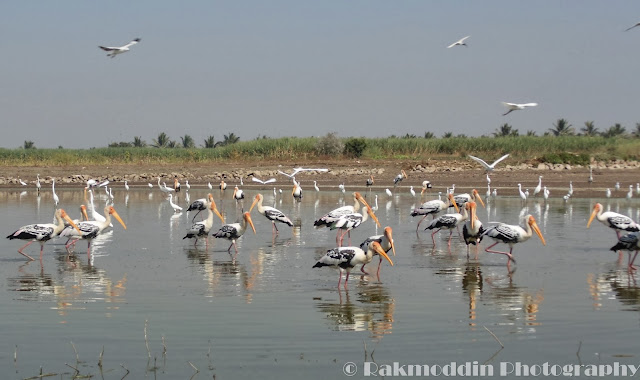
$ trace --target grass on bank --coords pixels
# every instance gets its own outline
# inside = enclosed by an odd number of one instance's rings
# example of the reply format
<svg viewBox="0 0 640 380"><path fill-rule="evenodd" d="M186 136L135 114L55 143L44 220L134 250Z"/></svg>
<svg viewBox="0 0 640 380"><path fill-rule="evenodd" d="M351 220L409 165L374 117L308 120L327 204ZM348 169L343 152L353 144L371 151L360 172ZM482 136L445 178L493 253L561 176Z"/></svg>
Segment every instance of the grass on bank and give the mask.
<svg viewBox="0 0 640 380"><path fill-rule="evenodd" d="M260 139L239 142L214 148L163 148L143 147L75 149L0 149L0 164L16 166L137 164L146 163L203 163L221 161L255 161L266 160L285 162L291 160L341 160L359 157L364 159L383 160L397 159L422 160L436 159L441 160L461 158L471 154L490 160L507 153L511 154L512 160L531 163L535 162L587 164L592 156L597 160L640 160L640 139L573 136L518 136L496 138L490 137L418 138L346 138L327 142L325 137L315 137L297 138L293 137Z"/></svg>

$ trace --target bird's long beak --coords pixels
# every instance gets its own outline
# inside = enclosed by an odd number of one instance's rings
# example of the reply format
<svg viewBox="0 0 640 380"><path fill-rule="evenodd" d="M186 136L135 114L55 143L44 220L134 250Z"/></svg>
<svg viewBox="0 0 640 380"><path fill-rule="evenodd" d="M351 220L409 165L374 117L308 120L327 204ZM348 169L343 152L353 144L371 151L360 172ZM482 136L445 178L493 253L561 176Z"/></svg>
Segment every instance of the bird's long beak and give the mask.
<svg viewBox="0 0 640 380"><path fill-rule="evenodd" d="M390 243L392 250L392 252L394 256L396 255L395 251L395 247L392 235L392 231L391 227L386 227L384 231L385 236L386 236Z"/></svg>
<svg viewBox="0 0 640 380"><path fill-rule="evenodd" d="M250 208L249 212L251 212L255 205L259 202L260 199L259 195L255 195L257 196L255 197L253 202Z"/></svg>
<svg viewBox="0 0 640 380"><path fill-rule="evenodd" d="M588 222L587 227L588 228L589 228L591 223L597 214L599 210L599 204L596 204L594 207Z"/></svg>
<svg viewBox="0 0 640 380"><path fill-rule="evenodd" d="M212 198L210 200L210 209L219 217L223 224L224 223L225 223L224 217L222 216L218 210L216 205Z"/></svg>
<svg viewBox="0 0 640 380"><path fill-rule="evenodd" d="M373 211L368 205L366 205L367 209L367 212L372 219L374 220L378 227L381 227L381 225L378 219Z"/></svg>
<svg viewBox="0 0 640 380"><path fill-rule="evenodd" d="M124 229L128 229L127 228L125 224L119 215L113 207L111 206L109 210L109 213L114 217L115 217L118 222L122 225Z"/></svg>
<svg viewBox="0 0 640 380"><path fill-rule="evenodd" d="M460 211L454 198L453 194L449 193L448 196L448 198L458 214Z"/></svg>
<svg viewBox="0 0 640 380"><path fill-rule="evenodd" d="M85 221L87 221L89 220L85 205L81 205L81 212L83 217Z"/></svg>
<svg viewBox="0 0 640 380"><path fill-rule="evenodd" d="M476 214L476 210L477 206L475 203L476 202L468 202L470 212L471 216L470 214L471 221L470 219L471 228L474 229L475 221L476 217L477 218Z"/></svg>
<svg viewBox="0 0 640 380"><path fill-rule="evenodd" d="M61 209L61 217L65 220L72 226L81 234L82 234L82 231L80 231L76 224L73 221L64 210Z"/></svg>
<svg viewBox="0 0 640 380"><path fill-rule="evenodd" d="M249 213L247 211L244 215L246 221L248 222L252 229L254 233L255 235L256 233L256 231L253 223Z"/></svg>
<svg viewBox="0 0 640 380"><path fill-rule="evenodd" d="M408 178L408 177L405 171L403 170L401 170L401 172L404 178Z"/></svg>
<svg viewBox="0 0 640 380"><path fill-rule="evenodd" d="M544 245L546 245L546 242L535 220L532 216L529 221L529 223L532 228L538 236Z"/></svg>
<svg viewBox="0 0 640 380"><path fill-rule="evenodd" d="M376 252L387 260L388 260L391 266L393 266L394 265L392 260L391 259L380 245L378 242L373 242L372 247L373 245L373 248Z"/></svg>
<svg viewBox="0 0 640 380"><path fill-rule="evenodd" d="M234 191L232 197L235 199L236 194L238 190L237 186L235 189L234 187Z"/></svg>
<svg viewBox="0 0 640 380"><path fill-rule="evenodd" d="M483 208L486 207L479 193L476 189L473 189L473 192L474 196L480 203L483 207Z"/></svg>

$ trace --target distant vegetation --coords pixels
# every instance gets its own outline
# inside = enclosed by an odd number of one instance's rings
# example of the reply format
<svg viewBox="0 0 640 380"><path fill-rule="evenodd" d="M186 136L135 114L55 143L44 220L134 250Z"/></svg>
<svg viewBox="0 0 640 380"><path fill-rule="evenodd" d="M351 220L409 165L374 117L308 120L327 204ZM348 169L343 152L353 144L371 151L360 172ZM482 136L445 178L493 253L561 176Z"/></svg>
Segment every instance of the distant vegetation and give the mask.
<svg viewBox="0 0 640 380"><path fill-rule="evenodd" d="M23 147L16 149L0 149L0 165L65 165L208 162L227 160L255 161L262 160L284 161L293 160L338 160L359 158L376 160L395 159L418 160L436 159L443 160L464 157L471 154L491 159L507 153L511 154L512 162L535 162L587 164L591 158L602 160L622 159L627 160L640 160L640 122L630 134L618 123L601 132L592 122L585 122L579 134L567 120L560 119L542 136L537 136L531 131L522 134L510 125L505 123L496 129L492 136L470 137L463 135L454 136L453 132L440 132L440 139L431 131L425 132L423 136L408 134L401 136L392 135L386 138L338 137L337 133L330 133L322 137L296 137L270 138L264 135L250 141L242 141L233 133L225 134L221 140L216 140L214 136L208 136L199 146L191 136L185 135L175 140L162 131L150 144L137 135L132 142L115 142L104 148L76 149L36 149L34 141L25 141Z"/></svg>

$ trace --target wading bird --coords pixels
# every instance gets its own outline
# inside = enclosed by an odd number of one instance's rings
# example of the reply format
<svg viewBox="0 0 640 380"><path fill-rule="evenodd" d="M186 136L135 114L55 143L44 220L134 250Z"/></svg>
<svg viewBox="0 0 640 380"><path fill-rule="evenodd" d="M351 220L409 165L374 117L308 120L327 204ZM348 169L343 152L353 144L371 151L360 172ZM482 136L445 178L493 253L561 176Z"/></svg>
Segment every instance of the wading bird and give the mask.
<svg viewBox="0 0 640 380"><path fill-rule="evenodd" d="M479 194L479 193L476 189L472 189L472 190L471 194L466 193L455 195L454 196L455 203L456 203L459 208L462 208L464 205L466 203L474 200L478 202L484 207L485 207L485 205Z"/></svg>
<svg viewBox="0 0 640 380"><path fill-rule="evenodd" d="M524 228L520 226L501 223L485 231L484 235L485 235L493 239L496 242L485 249L486 252L493 253L503 254L508 257L507 266L509 269L511 261L515 261L512 254L513 247L515 244L523 242L529 239L533 234L535 232L545 246L546 242L536 222L535 218L531 215L527 215L525 218L526 222ZM499 243L503 243L509 245L510 249L509 252L490 250Z"/></svg>
<svg viewBox="0 0 640 380"><path fill-rule="evenodd" d="M479 163L484 167L486 172L488 172L493 171L498 163L505 159L510 155L506 154L493 162L492 164L489 164L482 159L474 156L470 155L468 157Z"/></svg>
<svg viewBox="0 0 640 380"><path fill-rule="evenodd" d="M596 203L589 219L587 226L588 229L594 218L595 218L606 226L615 230L618 240L620 237L620 231L635 232L640 231L640 226L629 217L624 215L613 212L603 212L603 207L600 203Z"/></svg>
<svg viewBox="0 0 640 380"><path fill-rule="evenodd" d="M314 227L318 228L323 227L330 228L332 224L338 220L341 216L358 212L360 209L360 203L370 209L372 209L358 191L353 193L354 199L354 206L349 205L340 207L331 211L318 219L314 223Z"/></svg>
<svg viewBox="0 0 640 380"><path fill-rule="evenodd" d="M117 55L120 54L128 52L132 46L140 42L140 38L136 38L127 44L123 46L117 47L111 47L99 46L99 48L105 51L109 52L108 57L113 58Z"/></svg>
<svg viewBox="0 0 640 380"><path fill-rule="evenodd" d="M104 209L105 217L105 221L88 221L77 223L77 229L69 227L65 228L60 234L61 237L66 237L73 240L67 243L65 247L69 253L69 246L73 245L75 248L75 243L79 240L86 240L88 244L87 247L87 255L89 258L90 254L91 242L105 229L111 225L111 216L115 217L118 222L122 225L124 229L127 229L126 225L113 207L114 206L106 206Z"/></svg>
<svg viewBox="0 0 640 380"><path fill-rule="evenodd" d="M428 190L426 189L431 189L432 187L431 181L425 180L422 182L422 186L421 195L426 191Z"/></svg>
<svg viewBox="0 0 640 380"><path fill-rule="evenodd" d="M504 116L516 110L523 110L528 107L534 107L538 105L537 103L532 103L518 104L514 103L502 102L503 105L509 109L506 113L502 114Z"/></svg>
<svg viewBox="0 0 640 380"><path fill-rule="evenodd" d="M461 39L455 42L448 46L447 47L447 48L451 48L455 46L463 46L467 47L467 45L465 42L465 40L469 38L471 36L466 36Z"/></svg>
<svg viewBox="0 0 640 380"><path fill-rule="evenodd" d="M401 170L401 173L397 175L394 179L394 187L405 178L408 178L406 172L403 170Z"/></svg>
<svg viewBox="0 0 640 380"><path fill-rule="evenodd" d="M634 231L634 233L625 234L618 239L618 243L609 249L615 252L619 251L624 250L628 251L628 271L635 271L637 268L633 264L640 249L638 233ZM636 251L632 258L631 256L631 252Z"/></svg>
<svg viewBox="0 0 640 380"><path fill-rule="evenodd" d="M208 247L208 236L211 229L213 225L213 218L214 212L224 224L224 218L219 212L213 199L214 198L210 198L207 206L208 214L207 218L205 220L194 223L187 231L187 233L182 239L195 238L194 247L195 247L197 243L199 238L206 237L206 247Z"/></svg>
<svg viewBox="0 0 640 380"><path fill-rule="evenodd" d="M367 263L371 261L374 253L375 252L385 258L393 267L393 262L382 248L379 243L374 242L367 247L369 247L366 252L362 249L354 246L350 247L339 247L328 250L326 254L317 261L313 268L320 268L326 266L335 267L340 270L339 277L338 288L340 287L342 276L342 272L347 272L344 284L344 288L346 289L351 270L358 265Z"/></svg>
<svg viewBox="0 0 640 380"><path fill-rule="evenodd" d="M469 257L470 244L475 245L476 253L476 260L478 256L478 248L485 230L482 225L476 214L477 203L473 202L466 202L465 207L469 213L469 219L465 223L463 227L463 238L467 246L467 257Z"/></svg>
<svg viewBox="0 0 640 380"><path fill-rule="evenodd" d="M18 252L22 255L33 261L34 259L22 250L37 240L41 245L40 254L40 261L42 261L43 249L45 242L59 235L65 227L64 221L66 221L77 230L78 227L66 213L63 209L57 209L54 214L57 223L53 224L49 223L43 224L32 224L21 227L7 237L10 240L16 239L23 240L28 240L28 243L18 249Z"/></svg>
<svg viewBox="0 0 640 380"><path fill-rule="evenodd" d="M434 247L436 243L435 240L434 235L442 229L446 229L450 230L450 233L448 241L448 247L451 248L451 242L453 230L459 226L463 222L469 218L468 212L466 207L462 209L465 214L456 213L443 215L431 221L431 223L424 230L430 229L428 230L437 229L431 234Z"/></svg>
<svg viewBox="0 0 640 380"><path fill-rule="evenodd" d="M344 231L337 239L338 246L342 246L343 239L345 234L348 234L349 244L351 243L350 232L351 230L358 227L361 224L367 221L369 216L370 216L375 223L380 227L381 226L377 218L373 212L368 206L364 206L362 214L357 212L344 215L340 216L337 220L330 225L330 230L338 229Z"/></svg>
<svg viewBox="0 0 640 380"><path fill-rule="evenodd" d="M541 180L542 180L542 176L539 176L539 180L538 183L533 192L533 196L535 197L540 193L542 189L542 185Z"/></svg>
<svg viewBox="0 0 640 380"><path fill-rule="evenodd" d="M384 228L384 233L381 235L377 235L371 236L364 241L364 242L360 244L360 248L365 251L369 250L373 242L377 242L386 253L388 253L390 249L395 257L395 247L392 234L392 228L388 226ZM379 263L377 270L377 277L379 274L383 257L381 255ZM368 262L361 265L361 271L366 274L368 274L364 269L365 265L369 263ZM373 254L375 255L378 253L374 251Z"/></svg>
<svg viewBox="0 0 640 380"><path fill-rule="evenodd" d="M173 194L169 194L169 202L174 211L174 213L178 213L182 212L183 208L173 202Z"/></svg>
<svg viewBox="0 0 640 380"><path fill-rule="evenodd" d="M192 221L196 219L195 218L201 211L206 210L209 205L210 202L213 201L213 197L211 193L209 193L206 198L201 198L194 201L190 204L186 212L195 210L199 211L194 215Z"/></svg>
<svg viewBox="0 0 640 380"><path fill-rule="evenodd" d="M235 186L234 189L233 197L236 201L236 205L241 202L244 198L244 194L243 190L238 188L238 186Z"/></svg>
<svg viewBox="0 0 640 380"><path fill-rule="evenodd" d="M367 187L369 187L373 186L374 182L374 178L373 175L369 175L371 176L366 180L366 183L365 183Z"/></svg>
<svg viewBox="0 0 640 380"><path fill-rule="evenodd" d="M276 222L283 223L293 227L293 222L282 212L275 208L267 206L263 206L263 195L259 193L255 196L254 201L251 206L249 212L257 205L258 212L264 216L272 222L272 234L278 234L279 232L276 225Z"/></svg>
<svg viewBox="0 0 640 380"><path fill-rule="evenodd" d="M448 204L439 199L435 200L431 200L424 203L417 208L416 208L409 214L413 217L418 216L423 216L419 221L416 228L417 232L420 224L428 215L432 215L434 220L436 215L437 214L450 207L454 207L458 213L459 209L452 194L448 194L447 196L449 200Z"/></svg>
<svg viewBox="0 0 640 380"><path fill-rule="evenodd" d="M240 238L245 232L247 228L247 225L250 225L255 235L256 231L254 225L250 216L249 212L245 212L243 215L242 221L238 223L228 224L223 225L213 236L216 238L223 238L232 242L228 249L230 255L231 246L235 248L235 254L237 255L238 252L236 244L236 240Z"/></svg>

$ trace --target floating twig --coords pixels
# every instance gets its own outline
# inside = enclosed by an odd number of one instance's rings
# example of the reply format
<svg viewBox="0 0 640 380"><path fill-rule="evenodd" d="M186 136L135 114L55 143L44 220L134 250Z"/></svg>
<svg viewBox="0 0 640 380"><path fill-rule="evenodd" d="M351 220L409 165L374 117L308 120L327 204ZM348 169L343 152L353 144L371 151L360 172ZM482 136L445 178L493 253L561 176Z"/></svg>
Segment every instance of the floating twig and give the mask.
<svg viewBox="0 0 640 380"><path fill-rule="evenodd" d="M580 353L582 342L583 341L579 341L578 349L576 353L577 359L578 357L579 364L582 365L581 359L580 357Z"/></svg>
<svg viewBox="0 0 640 380"><path fill-rule="evenodd" d="M120 364L122 368L126 370L126 374L120 379L122 380L126 377L127 377L130 372L123 364Z"/></svg>
<svg viewBox="0 0 640 380"><path fill-rule="evenodd" d="M504 347L504 345L502 343L494 333L485 326L483 324L484 329L488 331L500 345L503 349Z"/></svg>
<svg viewBox="0 0 640 380"><path fill-rule="evenodd" d="M104 344L102 347L102 350L99 356L98 366L101 368L102 368L103 357L104 351Z"/></svg>
<svg viewBox="0 0 640 380"><path fill-rule="evenodd" d="M80 362L79 361L79 358L78 353L74 344L71 340L70 343L75 353L76 357L76 363Z"/></svg>
<svg viewBox="0 0 640 380"><path fill-rule="evenodd" d="M164 335L161 336L163 348L163 356L166 356L167 350L167 348Z"/></svg>
<svg viewBox="0 0 640 380"><path fill-rule="evenodd" d="M147 327L148 323L148 319L145 320L144 331L144 336L146 348L148 352L148 356L149 360L151 358L151 354L148 341Z"/></svg>
<svg viewBox="0 0 640 380"><path fill-rule="evenodd" d="M197 374L199 371L199 369L189 361L188 360L188 364L192 365L191 366L196 372Z"/></svg>
<svg viewBox="0 0 640 380"><path fill-rule="evenodd" d="M80 372L77 368L73 366L68 364L69 363L65 363L65 365L75 370L76 371L76 375Z"/></svg>

